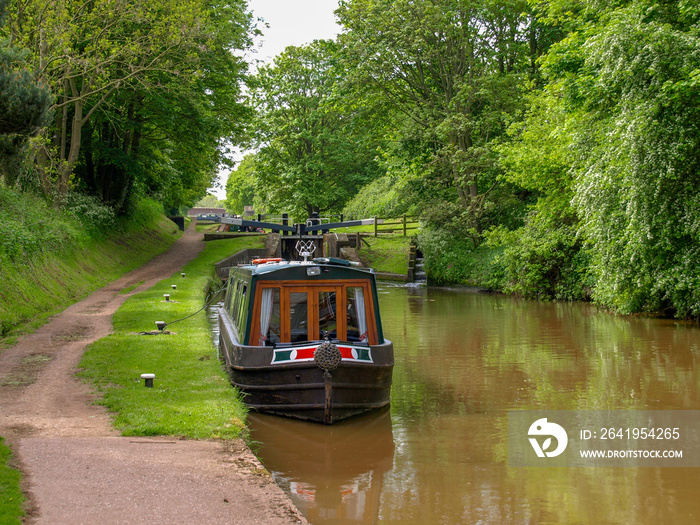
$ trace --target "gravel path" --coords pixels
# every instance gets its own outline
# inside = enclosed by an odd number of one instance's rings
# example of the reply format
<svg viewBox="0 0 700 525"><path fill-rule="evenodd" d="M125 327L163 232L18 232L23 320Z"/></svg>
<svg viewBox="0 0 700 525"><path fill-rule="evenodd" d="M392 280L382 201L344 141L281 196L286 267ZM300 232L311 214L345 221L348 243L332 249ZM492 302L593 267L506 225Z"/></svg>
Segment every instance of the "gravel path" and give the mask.
<svg viewBox="0 0 700 525"><path fill-rule="evenodd" d="M29 496L27 523L52 525L89 523L114 524L141 522L156 524L274 524L307 523L242 441L188 441L163 438L125 438L113 429L106 409L92 404L97 395L75 377L77 366L87 345L110 334L112 330L111 317L126 299L169 277L198 255L204 246L202 236L189 229L168 251L68 308L35 332L20 339L16 344L0 353L0 432L18 456ZM144 283L129 293L121 294L121 290L140 282Z"/></svg>

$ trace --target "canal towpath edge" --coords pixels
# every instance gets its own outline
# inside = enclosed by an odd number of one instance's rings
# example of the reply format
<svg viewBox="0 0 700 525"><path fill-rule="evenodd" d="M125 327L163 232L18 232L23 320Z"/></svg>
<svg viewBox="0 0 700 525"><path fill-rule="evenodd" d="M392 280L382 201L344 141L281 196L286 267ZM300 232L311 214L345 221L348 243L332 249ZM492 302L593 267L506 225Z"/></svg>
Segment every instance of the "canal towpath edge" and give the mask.
<svg viewBox="0 0 700 525"><path fill-rule="evenodd" d="M13 450L23 473L28 502L25 523L40 525L95 523L121 524L143 521L156 524L275 524L308 523L288 497L277 485L243 441L183 440L164 437L148 438L123 437L113 428L107 411L93 402L98 398L88 386L76 378L77 367L87 345L112 333L111 317L128 297L147 289L176 272L197 256L204 246L203 236L190 227L171 249L63 311L43 326L0 353L0 433ZM29 385L11 380L29 374L28 365L37 354L48 358ZM127 294L121 291L141 283Z"/></svg>

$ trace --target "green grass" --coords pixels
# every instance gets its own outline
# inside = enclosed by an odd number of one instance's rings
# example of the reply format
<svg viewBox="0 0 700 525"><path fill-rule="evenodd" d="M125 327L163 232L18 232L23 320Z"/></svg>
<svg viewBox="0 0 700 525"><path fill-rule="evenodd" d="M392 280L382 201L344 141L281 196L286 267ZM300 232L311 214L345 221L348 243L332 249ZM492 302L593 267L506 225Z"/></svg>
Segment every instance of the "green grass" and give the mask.
<svg viewBox="0 0 700 525"><path fill-rule="evenodd" d="M219 223L197 223L195 226L195 231L199 233L212 233L217 231L219 227Z"/></svg>
<svg viewBox="0 0 700 525"><path fill-rule="evenodd" d="M20 517L24 515L23 508L24 496L20 487L20 473L10 466L11 462L11 453L9 448L4 445L4 440L0 436L0 523L9 525L14 524L21 524Z"/></svg>
<svg viewBox="0 0 700 525"><path fill-rule="evenodd" d="M402 274L407 274L408 269L410 238L397 236L385 237L363 237L362 247L358 250L358 254L365 265L374 269L378 272L384 272Z"/></svg>
<svg viewBox="0 0 700 525"><path fill-rule="evenodd" d="M35 329L45 323L46 319L127 272L138 267L165 250L175 241L178 235L177 229L172 221L163 218L153 226L99 240L89 240L82 243L68 244L62 249L49 253L36 254L31 260L0 264L0 280L3 284L0 290L0 346L12 344L21 333Z"/></svg>
<svg viewBox="0 0 700 525"><path fill-rule="evenodd" d="M403 224L378 224L378 237L362 235L363 242L358 254L365 265L374 269L378 272L402 274L406 275L408 271L409 255L409 248L411 240L420 230L407 230L407 237L403 236ZM374 225L365 225L346 228L339 228L333 231L340 233L351 233L358 232L368 234L374 234ZM420 222L408 220L407 227L420 227ZM399 222L401 218L395 219L383 219L387 222ZM386 231L393 228L392 232Z"/></svg>
<svg viewBox="0 0 700 525"><path fill-rule="evenodd" d="M113 317L115 333L93 344L82 358L80 375L93 383L103 395L101 403L113 413L115 426L125 435L167 435L194 438L232 438L240 436L244 429L246 408L231 385L218 359L212 340L211 328L205 311L166 327L172 335L138 335L139 331L155 331L155 321L171 322L189 315L203 306L205 294L212 284L214 263L245 248L258 248L264 245L264 237L246 238L209 241L204 251L196 260L150 289L129 298ZM141 373L155 373L154 388L145 388ZM165 292L171 295L170 303L163 300ZM187 274L185 280L180 276L181 270ZM171 288L172 284L178 285L176 291Z"/></svg>

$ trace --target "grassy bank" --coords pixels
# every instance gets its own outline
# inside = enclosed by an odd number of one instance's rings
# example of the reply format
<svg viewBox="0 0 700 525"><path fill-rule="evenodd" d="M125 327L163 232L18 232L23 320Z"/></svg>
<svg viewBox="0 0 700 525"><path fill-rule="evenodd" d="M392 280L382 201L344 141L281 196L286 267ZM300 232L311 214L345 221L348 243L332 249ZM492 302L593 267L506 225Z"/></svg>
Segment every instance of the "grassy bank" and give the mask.
<svg viewBox="0 0 700 525"><path fill-rule="evenodd" d="M392 236L372 237L363 237L362 247L357 251L359 256L365 265L372 268L378 272L385 272L405 275L408 272L410 237L404 237L397 235Z"/></svg>
<svg viewBox="0 0 700 525"><path fill-rule="evenodd" d="M12 524L20 524L20 517L24 515L22 507L24 500L24 496L20 488L20 473L8 465L11 459L11 454L10 449L5 446L2 438L0 436L0 523L9 525Z"/></svg>
<svg viewBox="0 0 700 525"><path fill-rule="evenodd" d="M3 283L0 299L0 333L5 339L5 344L12 343L21 332L41 326L49 317L131 270L135 269L168 248L177 237L173 222L163 218L155 227L63 250L58 253L44 255L36 260L0 267L0 279Z"/></svg>
<svg viewBox="0 0 700 525"><path fill-rule="evenodd" d="M147 203L127 222L109 219L111 226L109 230L99 229L95 218L80 217L76 211L50 208L41 200L30 195L13 193L6 188L0 187L0 311L0 347L10 344L22 333L40 326L47 318L86 296L91 292L146 262L169 247L178 236L176 225L161 215L158 209Z"/></svg>
<svg viewBox="0 0 700 525"><path fill-rule="evenodd" d="M264 237L211 241L199 257L184 268L186 278L181 278L180 271L148 290L128 299L113 317L115 333L93 344L82 358L80 375L93 383L103 395L101 403L113 413L115 426L125 435L167 435L194 438L237 438L244 429L246 411L244 405L233 390L219 361L212 341L211 328L205 310L165 328L172 334L139 335L139 332L155 330L155 321L171 322L188 316L203 307L205 293L213 283L214 263L242 249L263 247ZM145 388L141 373L155 373L154 388ZM166 302L162 296L168 292L172 299ZM178 285L174 291L171 284Z"/></svg>
<svg viewBox="0 0 700 525"><path fill-rule="evenodd" d="M219 227L219 223L201 223L197 222L195 225L195 230L199 233L212 233L217 232Z"/></svg>

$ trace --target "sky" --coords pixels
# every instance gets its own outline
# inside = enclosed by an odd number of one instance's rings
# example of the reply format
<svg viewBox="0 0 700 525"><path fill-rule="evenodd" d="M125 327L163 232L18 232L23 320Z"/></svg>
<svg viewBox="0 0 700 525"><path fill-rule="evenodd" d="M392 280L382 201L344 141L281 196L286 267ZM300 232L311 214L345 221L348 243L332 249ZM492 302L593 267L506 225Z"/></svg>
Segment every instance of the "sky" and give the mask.
<svg viewBox="0 0 700 525"><path fill-rule="evenodd" d="M334 12L338 6L338 0L248 0L248 9L258 18L262 18L269 27L258 24L264 36L255 38L254 52L250 54L251 59L260 60L269 63L289 45L299 46L317 39L332 39L339 33L340 27L336 22ZM221 200L225 199L225 186L229 170L219 173L219 184L223 187L209 189Z"/></svg>
<svg viewBox="0 0 700 525"><path fill-rule="evenodd" d="M269 28L260 27L265 35L258 38L257 58L269 62L289 45L301 45L311 42L316 39L332 39L338 34L340 27L336 22L334 12L338 6L338 0L248 0L249 9L256 17L261 18L268 24Z"/></svg>

